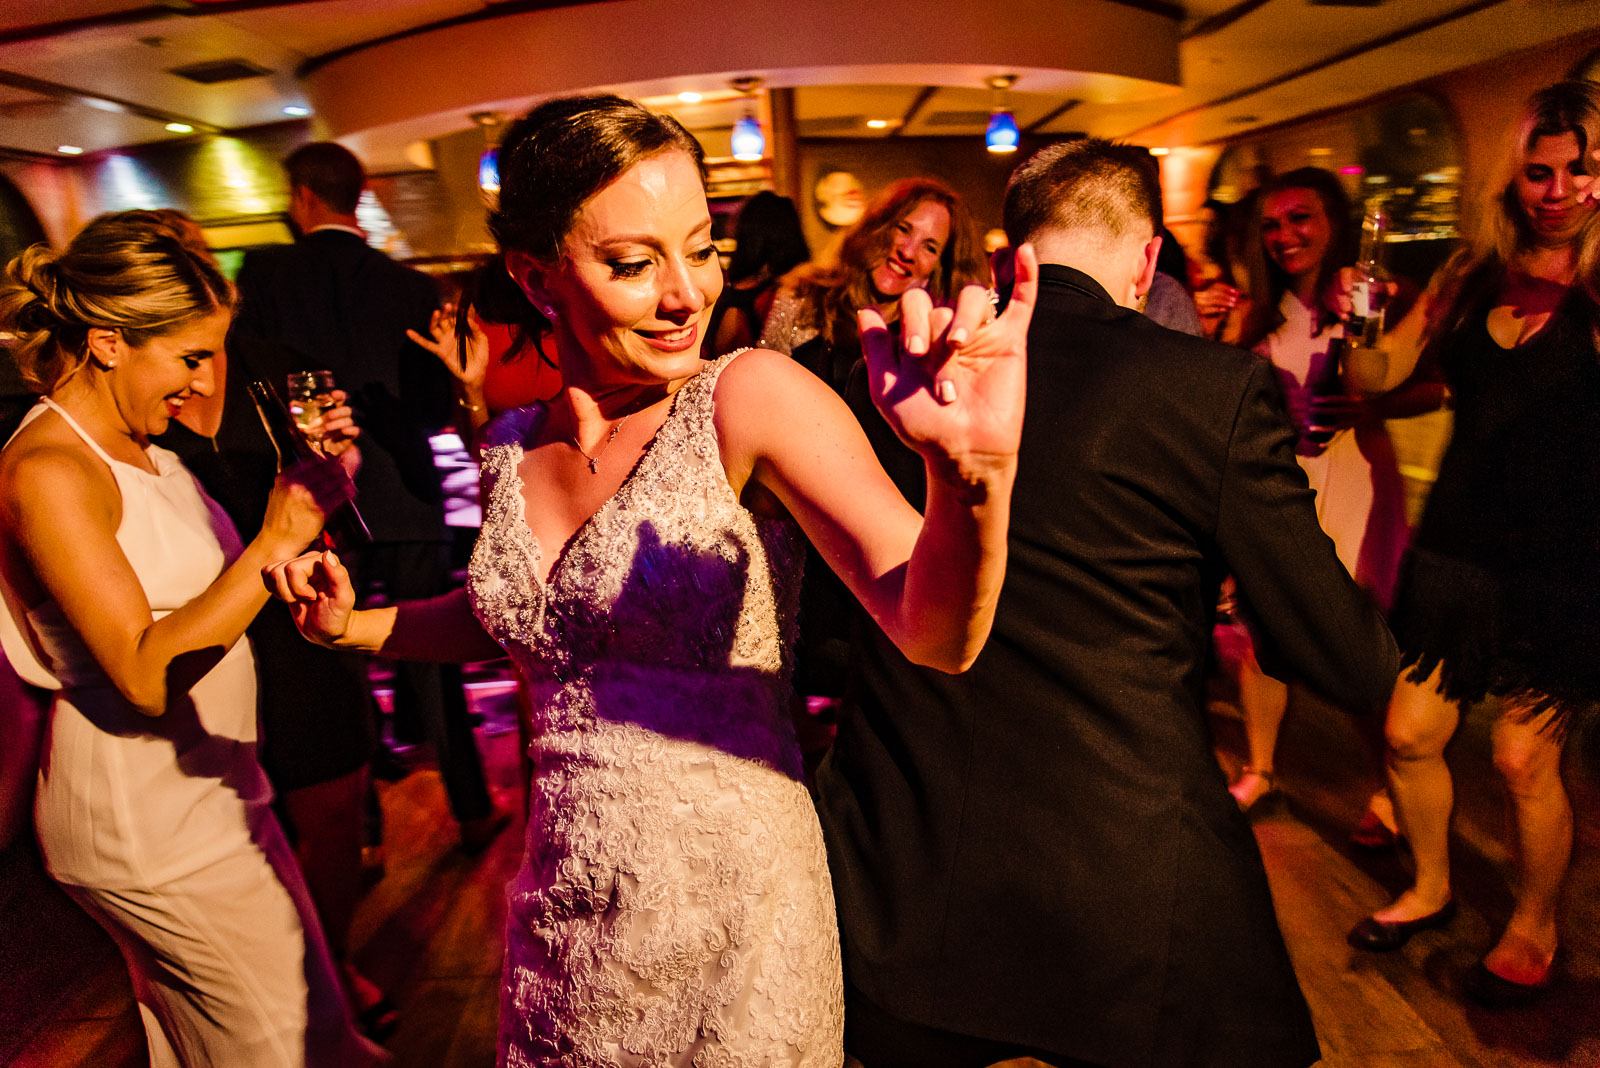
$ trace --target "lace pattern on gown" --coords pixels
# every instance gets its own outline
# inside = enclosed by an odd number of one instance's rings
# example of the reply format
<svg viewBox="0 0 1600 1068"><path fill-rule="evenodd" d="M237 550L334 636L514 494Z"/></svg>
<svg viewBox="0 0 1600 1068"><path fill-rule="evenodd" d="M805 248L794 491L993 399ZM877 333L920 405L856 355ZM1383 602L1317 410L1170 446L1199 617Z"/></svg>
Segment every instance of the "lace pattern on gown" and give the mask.
<svg viewBox="0 0 1600 1068"><path fill-rule="evenodd" d="M741 506L725 477L712 420L712 390L731 353L682 387L657 435L614 497L577 531L542 584L536 575L542 552L526 523L519 464L545 410L538 406L506 413L490 430L483 453L485 521L470 569L470 592L479 620L511 653L533 691L535 772L524 864L511 886L500 1062L510 1066L692 1066L696 1068L836 1067L842 1059L842 984L834 907L820 828L805 786L789 710L789 681L803 543L792 521L758 519Z"/></svg>

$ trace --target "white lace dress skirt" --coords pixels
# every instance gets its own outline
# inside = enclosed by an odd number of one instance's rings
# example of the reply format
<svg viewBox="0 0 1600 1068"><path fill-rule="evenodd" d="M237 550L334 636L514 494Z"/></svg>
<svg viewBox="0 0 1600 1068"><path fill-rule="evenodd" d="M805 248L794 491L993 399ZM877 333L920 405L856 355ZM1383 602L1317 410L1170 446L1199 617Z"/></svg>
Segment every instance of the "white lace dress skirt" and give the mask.
<svg viewBox="0 0 1600 1068"><path fill-rule="evenodd" d="M723 472L711 415L715 380L729 355L680 388L667 419L619 490L570 540L541 582L540 548L527 525L520 471L524 442L536 437L543 407L510 411L487 430L483 455L484 521L468 584L479 621L510 652L530 686L535 770L524 865L511 886L501 1023L501 1063L512 1068L836 1068L842 1061L843 992L836 917L820 826L807 790L790 714L790 672L803 544L792 522L757 518L741 506Z"/></svg>
<svg viewBox="0 0 1600 1068"><path fill-rule="evenodd" d="M548 733L531 746L536 765L525 863L512 885L501 1031L507 1066L533 1065L836 1066L840 1060L840 965L833 903L820 827L797 767L776 767L756 752L734 753L726 747L728 719L749 716L753 696L741 682L617 672L602 678L536 692L553 710L573 704L597 707L603 721L585 730ZM679 737L651 727L651 709L673 704L684 732ZM753 737L750 750L778 751L784 739ZM695 722L705 722L711 742L696 739Z"/></svg>

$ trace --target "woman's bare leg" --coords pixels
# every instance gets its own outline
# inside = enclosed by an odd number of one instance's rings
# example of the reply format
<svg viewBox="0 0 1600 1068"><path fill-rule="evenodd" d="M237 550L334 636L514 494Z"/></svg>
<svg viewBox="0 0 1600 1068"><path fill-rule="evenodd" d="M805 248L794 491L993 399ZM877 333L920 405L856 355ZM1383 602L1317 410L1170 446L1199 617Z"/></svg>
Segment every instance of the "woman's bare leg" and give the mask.
<svg viewBox="0 0 1600 1068"><path fill-rule="evenodd" d="M1416 868L1414 884L1390 904L1373 915L1382 922L1404 922L1418 919L1441 910L1451 898L1448 847L1449 824L1453 805L1453 784L1442 752L1459 723L1459 708L1438 692L1439 675L1437 671L1422 685L1401 677L1392 696L1385 729L1389 791L1400 829L1410 841Z"/></svg>
<svg viewBox="0 0 1600 1068"><path fill-rule="evenodd" d="M1494 762L1507 786L1513 821L1516 874L1515 908L1505 931L1485 959L1485 966L1503 978L1531 986L1544 980L1557 946L1557 911L1561 889L1571 856L1573 836L1573 813L1560 777L1561 744L1549 731L1550 712L1530 719L1518 714L1517 706L1510 704L1492 728Z"/></svg>
<svg viewBox="0 0 1600 1068"><path fill-rule="evenodd" d="M1264 674L1251 648L1241 659L1239 670L1240 707L1246 733L1247 761L1245 770L1229 789L1241 809L1247 810L1274 788L1273 776L1275 748L1288 703L1288 686Z"/></svg>

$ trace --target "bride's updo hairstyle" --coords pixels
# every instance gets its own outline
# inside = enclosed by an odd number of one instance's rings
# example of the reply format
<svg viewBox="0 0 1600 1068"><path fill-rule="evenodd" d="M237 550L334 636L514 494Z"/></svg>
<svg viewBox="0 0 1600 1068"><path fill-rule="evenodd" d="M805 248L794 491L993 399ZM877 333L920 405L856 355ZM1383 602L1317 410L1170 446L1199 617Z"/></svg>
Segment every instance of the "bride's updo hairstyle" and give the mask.
<svg viewBox="0 0 1600 1068"><path fill-rule="evenodd" d="M43 243L24 250L7 265L0 281L0 332L12 333L11 356L26 383L47 394L86 363L88 331L95 328L119 330L130 346L137 347L219 309L232 310L236 303L236 291L212 261L188 247L185 236L171 221L152 211L131 211L100 216L88 224L59 255Z"/></svg>
<svg viewBox="0 0 1600 1068"><path fill-rule="evenodd" d="M500 147L498 161L500 184L498 207L489 214L488 224L501 249L501 257L483 269L473 293L460 303L458 334L464 344L467 340L465 321L469 303L485 321L517 326L519 339L506 358L511 359L550 330L550 322L507 274L503 254L517 250L552 265L560 259L564 243L586 201L642 161L669 151L681 151L692 157L704 183L706 176L703 148L679 122L617 95L602 94L555 99L539 105L511 126Z"/></svg>

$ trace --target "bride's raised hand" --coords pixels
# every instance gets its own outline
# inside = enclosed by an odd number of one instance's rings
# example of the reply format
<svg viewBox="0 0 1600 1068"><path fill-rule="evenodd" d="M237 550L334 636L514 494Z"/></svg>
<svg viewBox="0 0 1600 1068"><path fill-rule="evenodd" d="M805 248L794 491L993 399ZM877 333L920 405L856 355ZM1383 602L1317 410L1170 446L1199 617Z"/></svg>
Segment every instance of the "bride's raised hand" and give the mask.
<svg viewBox="0 0 1600 1068"><path fill-rule="evenodd" d="M289 605L292 618L304 637L317 644L334 649L348 630L355 606L355 593L348 573L333 551L313 551L268 566L263 573L269 592Z"/></svg>
<svg viewBox="0 0 1600 1068"><path fill-rule="evenodd" d="M1026 388L1026 337L1037 295L1039 268L1032 246L1022 245L1015 255L1016 282L1006 312L992 320L987 291L975 285L964 288L954 308L935 308L924 290L911 290L900 299L901 334L898 344L875 309L865 309L858 316L872 399L901 440L925 457L952 461L960 468L1013 458L1019 448Z"/></svg>

